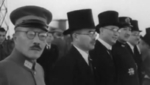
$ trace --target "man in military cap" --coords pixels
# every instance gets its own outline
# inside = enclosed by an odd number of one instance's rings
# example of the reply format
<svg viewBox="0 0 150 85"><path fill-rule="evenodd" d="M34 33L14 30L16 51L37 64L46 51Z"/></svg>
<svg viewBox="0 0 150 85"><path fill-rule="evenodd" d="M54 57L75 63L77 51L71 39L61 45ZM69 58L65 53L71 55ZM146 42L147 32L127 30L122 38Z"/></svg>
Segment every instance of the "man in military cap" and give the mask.
<svg viewBox="0 0 150 85"><path fill-rule="evenodd" d="M137 70L137 66L135 60L134 61L133 56L128 49L126 45L127 41L130 36L131 32L131 28L132 26L130 22L131 22L131 18L127 17L119 17L120 25L121 23L119 31L119 37L117 42L113 47L112 52L114 57L114 61L117 69L116 69L117 71L118 85L139 85L139 82Z"/></svg>
<svg viewBox="0 0 150 85"><path fill-rule="evenodd" d="M107 11L100 13L98 16L99 20L99 24L97 25L96 29L99 34L98 40L96 42L95 49L90 52L91 56L91 57L93 60L94 66L97 68L93 70L96 70L97 74L98 74L96 80L98 84L99 85L116 85L115 78L116 80L116 74L115 65L113 59L113 57L111 53L113 43L114 44L115 44L118 38L119 23L118 12L114 11Z"/></svg>
<svg viewBox="0 0 150 85"><path fill-rule="evenodd" d="M138 21L136 20L132 20L131 22L132 26L133 26L131 30L131 34L129 38L128 37L127 47L128 49L131 53L132 54L135 61L138 67L138 73L140 85L142 85L142 78L143 80L142 71L142 59L140 51L139 53L139 49L138 45L140 41L140 34L141 30L140 32L138 25Z"/></svg>
<svg viewBox="0 0 150 85"><path fill-rule="evenodd" d="M13 42L9 41L11 40L6 40L6 35L7 31L2 27L0 27L0 61L4 59L9 55L10 55L11 51L12 53L13 46Z"/></svg>
<svg viewBox="0 0 150 85"><path fill-rule="evenodd" d="M96 33L95 31L95 27L94 23L91 9L85 9L81 10L77 10L73 11L67 13L69 26L69 29L65 31L64 32L65 35L70 34L71 34L73 40L72 45L72 46L67 54L63 57L57 62L55 67L54 68L54 72L52 78L52 85L95 85L94 78L94 74L92 65L90 59L89 54L89 50L90 50L94 49Z"/></svg>
<svg viewBox="0 0 150 85"><path fill-rule="evenodd" d="M11 13L10 16L11 21L15 26L15 32L13 36L15 46L12 53L7 58L0 62L0 85L45 85L44 79L44 75L42 67L37 63L36 64L36 59L38 59L42 53L45 46L46 45L47 31L48 26L47 26L50 22L52 18L52 16L51 12L50 12L44 8L36 6L25 6L18 8Z"/></svg>

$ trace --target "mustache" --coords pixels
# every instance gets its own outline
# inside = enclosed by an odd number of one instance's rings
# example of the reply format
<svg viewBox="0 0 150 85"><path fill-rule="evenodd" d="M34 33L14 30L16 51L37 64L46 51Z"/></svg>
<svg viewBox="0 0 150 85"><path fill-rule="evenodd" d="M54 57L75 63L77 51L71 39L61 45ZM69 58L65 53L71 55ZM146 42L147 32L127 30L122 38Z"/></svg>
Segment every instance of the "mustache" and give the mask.
<svg viewBox="0 0 150 85"><path fill-rule="evenodd" d="M34 44L34 45L30 47L30 49L35 50L42 50L42 49L39 44Z"/></svg>

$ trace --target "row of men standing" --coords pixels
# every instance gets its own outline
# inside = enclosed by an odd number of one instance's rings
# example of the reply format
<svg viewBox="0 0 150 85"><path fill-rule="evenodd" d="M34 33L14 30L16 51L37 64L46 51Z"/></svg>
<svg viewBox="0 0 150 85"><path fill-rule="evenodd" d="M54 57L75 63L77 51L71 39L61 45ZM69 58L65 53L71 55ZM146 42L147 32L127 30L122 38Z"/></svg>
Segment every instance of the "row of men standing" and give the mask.
<svg viewBox="0 0 150 85"><path fill-rule="evenodd" d="M140 52L140 48L137 46L140 42L140 31L141 32L138 27L138 21L136 20L132 20L131 18L127 17L118 17L118 12L114 11L107 11L103 12L98 15L99 23L95 28L94 23L92 17L91 10L87 9L85 10L79 10L70 12L66 15L68 15L69 29L64 32L65 36L67 34L71 34L72 38L73 42L72 40L73 45L68 54L63 57L62 59L57 62L53 70L53 75L51 81L53 85L60 85L58 84L67 85L95 85L93 84L100 85L142 85L144 77L143 73L142 62L142 58ZM142 41L141 42L145 42L148 46L148 37L147 33L144 37L141 37ZM95 39L96 33L95 35L95 31L100 34L97 40ZM149 45L147 48L148 51Z"/></svg>
<svg viewBox="0 0 150 85"><path fill-rule="evenodd" d="M133 36L134 35L135 35L133 39L131 41L133 41L137 43L138 45L139 39L139 35L140 31L139 30L136 26L137 26L137 22L136 20L130 21L132 20L128 17L119 17L119 20L120 24L117 24L117 12L112 11L108 11L100 14L99 15L99 19L100 21L102 17L103 19L104 17L107 21L111 21L111 23L101 26L101 23L97 26L97 30L99 34L99 37L96 44L95 49L91 51L91 55L93 59L93 63L97 68L97 70L96 70L99 76L99 85L141 85L141 80L138 79L140 78L138 74L139 73L141 73L141 70L138 71L138 69L142 66L139 66L139 62L134 61L140 56L135 56L134 57L134 52L133 54L132 50L130 54L131 46L132 46L134 49L135 44L133 44L133 42L130 47L130 41L129 44L128 46L127 42L129 37L130 37L132 31ZM113 23L116 22L115 24ZM133 58L135 57L135 59Z"/></svg>
<svg viewBox="0 0 150 85"><path fill-rule="evenodd" d="M142 79L143 79L140 53L137 54L136 52L141 52L138 50L144 46L148 48L150 43L149 42L149 29L147 29L147 34L143 37L141 37L141 42L139 42L139 35L140 31L138 28L138 24L136 20L132 20L128 17L117 17L119 16L118 12L114 11L107 11L103 12L98 15L99 23L96 27L93 20L92 10L90 9L77 10L73 11L67 13L69 28L68 30L64 31L63 35L70 35L72 40L72 45L67 53L61 59L57 61L53 69L50 71L44 73L43 68L49 68L49 63L45 62L42 68L36 61L41 55L45 47L46 43L48 25L52 19L52 15L49 11L44 8L35 6L24 6L26 7L21 7L15 10L11 13L10 18L15 27L14 42L15 46L11 54L7 58L0 62L0 85L42 85L46 82L47 85L142 85ZM96 41L96 32L100 34ZM47 80L44 82L44 77L48 75L45 80ZM139 44L139 48L135 45ZM43 59L42 62L47 61Z"/></svg>

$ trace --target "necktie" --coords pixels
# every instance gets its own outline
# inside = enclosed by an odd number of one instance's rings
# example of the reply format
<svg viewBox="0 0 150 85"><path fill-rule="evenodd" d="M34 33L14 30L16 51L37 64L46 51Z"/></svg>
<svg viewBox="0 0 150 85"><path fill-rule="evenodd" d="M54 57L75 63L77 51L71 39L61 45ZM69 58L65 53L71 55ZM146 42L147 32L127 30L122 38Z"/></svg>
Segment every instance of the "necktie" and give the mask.
<svg viewBox="0 0 150 85"><path fill-rule="evenodd" d="M89 66L92 73L93 75L94 73L92 64L92 60L90 56L88 56Z"/></svg>
<svg viewBox="0 0 150 85"><path fill-rule="evenodd" d="M113 59L112 55L111 50L107 50L108 54L110 55L111 59Z"/></svg>
<svg viewBox="0 0 150 85"><path fill-rule="evenodd" d="M140 55L140 53L137 47L138 46L134 46L134 54Z"/></svg>
<svg viewBox="0 0 150 85"><path fill-rule="evenodd" d="M137 65L138 64L142 62L142 61L139 51L136 45L134 48L134 59Z"/></svg>
<svg viewBox="0 0 150 85"><path fill-rule="evenodd" d="M142 58L141 58L141 55L138 49L137 46L134 47L134 58L135 58L135 62L136 62L137 68L138 69L139 80L140 80L140 83L142 83L142 80L143 80L143 74L142 73L143 72L143 66L142 66ZM142 85L142 84L141 84Z"/></svg>

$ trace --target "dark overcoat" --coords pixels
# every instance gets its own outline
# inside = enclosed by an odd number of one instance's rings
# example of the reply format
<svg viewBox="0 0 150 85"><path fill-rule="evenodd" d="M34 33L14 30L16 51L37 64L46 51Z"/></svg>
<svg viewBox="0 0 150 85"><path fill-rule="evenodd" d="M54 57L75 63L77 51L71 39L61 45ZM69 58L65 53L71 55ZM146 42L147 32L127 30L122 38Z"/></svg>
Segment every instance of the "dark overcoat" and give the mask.
<svg viewBox="0 0 150 85"><path fill-rule="evenodd" d="M117 69L118 85L139 85L138 71L137 68L136 62L134 60L132 55L127 48L126 45L119 42L117 42L113 47L113 51L112 49L113 53L112 51L114 57L115 65Z"/></svg>
<svg viewBox="0 0 150 85"><path fill-rule="evenodd" d="M82 56L74 46L72 46L67 54L58 61L55 66L53 70L52 83L51 85L95 85L94 77L92 71L91 71L89 66L86 62Z"/></svg>
<svg viewBox="0 0 150 85"><path fill-rule="evenodd" d="M114 64L113 57L110 50L109 52L108 50L104 45L103 46L101 42L97 41L96 42L95 49L90 52L91 57L93 60L93 66L96 68L94 69L97 74L96 79L98 85L115 85L116 77L116 72L115 68L116 69Z"/></svg>

